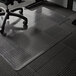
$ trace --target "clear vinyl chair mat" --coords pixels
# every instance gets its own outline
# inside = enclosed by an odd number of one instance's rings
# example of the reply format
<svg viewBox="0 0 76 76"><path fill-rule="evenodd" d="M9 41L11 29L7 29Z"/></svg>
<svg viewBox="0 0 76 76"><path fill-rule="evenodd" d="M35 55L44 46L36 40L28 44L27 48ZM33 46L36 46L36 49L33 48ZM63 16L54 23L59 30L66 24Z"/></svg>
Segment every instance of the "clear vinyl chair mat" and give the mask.
<svg viewBox="0 0 76 76"><path fill-rule="evenodd" d="M10 65L15 70L19 70L20 69L29 63L42 54L49 49L51 45L54 40L46 34L42 33L34 33L33 29L32 31L28 30L26 31L25 31L21 32L23 31L17 32L15 34L8 37L2 37L0 34L0 54Z"/></svg>

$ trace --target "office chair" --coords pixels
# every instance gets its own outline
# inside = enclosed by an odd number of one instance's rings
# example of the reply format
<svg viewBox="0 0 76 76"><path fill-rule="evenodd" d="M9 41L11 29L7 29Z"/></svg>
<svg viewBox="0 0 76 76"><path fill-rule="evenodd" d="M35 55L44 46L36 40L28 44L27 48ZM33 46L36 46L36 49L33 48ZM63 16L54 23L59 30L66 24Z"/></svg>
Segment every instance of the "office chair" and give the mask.
<svg viewBox="0 0 76 76"><path fill-rule="evenodd" d="M0 16L6 15L5 16L5 17L1 27L0 33L4 36L6 36L7 35L4 30L5 30L5 25L8 18L9 20L9 16L15 16L20 18L24 20L23 23L23 29L27 29L28 25L27 27L28 19L27 18L23 16L23 9L22 8L18 8L11 10L9 10L8 6L9 4L13 5L14 3L14 1L17 1L19 3L24 2L22 0L0 0L1 3L5 4L7 8L6 8L5 12L4 9L0 8ZM16 11L17 11L18 9L20 14L14 13Z"/></svg>

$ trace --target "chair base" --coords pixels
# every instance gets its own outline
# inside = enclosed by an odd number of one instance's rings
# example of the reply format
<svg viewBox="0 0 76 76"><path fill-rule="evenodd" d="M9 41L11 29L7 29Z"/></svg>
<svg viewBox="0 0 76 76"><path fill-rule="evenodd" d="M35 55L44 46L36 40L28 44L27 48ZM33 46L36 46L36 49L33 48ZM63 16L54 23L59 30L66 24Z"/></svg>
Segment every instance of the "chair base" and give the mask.
<svg viewBox="0 0 76 76"><path fill-rule="evenodd" d="M4 36L8 35L4 32L5 30L5 25L8 18L9 20L9 16L15 16L20 18L24 20L23 25L23 29L27 29L28 28L27 23L28 23L28 19L27 18L23 16L23 9L22 8L19 8L9 11L9 9L6 10L6 15L5 14L5 12L1 12L0 15L0 16L4 15L5 15L4 21L3 21L0 32L3 36ZM13 13L18 10L19 10L20 10L19 13L21 14Z"/></svg>

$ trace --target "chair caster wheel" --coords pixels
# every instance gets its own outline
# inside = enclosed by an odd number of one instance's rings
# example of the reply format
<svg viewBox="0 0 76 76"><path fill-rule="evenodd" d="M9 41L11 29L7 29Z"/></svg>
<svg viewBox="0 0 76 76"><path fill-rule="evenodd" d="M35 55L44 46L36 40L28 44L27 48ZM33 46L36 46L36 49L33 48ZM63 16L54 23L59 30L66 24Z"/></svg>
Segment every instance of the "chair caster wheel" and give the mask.
<svg viewBox="0 0 76 76"><path fill-rule="evenodd" d="M18 0L18 3L21 3L21 0Z"/></svg>
<svg viewBox="0 0 76 76"><path fill-rule="evenodd" d="M23 28L26 29L29 27L27 25L23 25Z"/></svg>
<svg viewBox="0 0 76 76"><path fill-rule="evenodd" d="M5 33L1 34L4 36L7 36L7 34Z"/></svg>
<svg viewBox="0 0 76 76"><path fill-rule="evenodd" d="M76 19L71 23L74 25L76 25Z"/></svg>
<svg viewBox="0 0 76 76"><path fill-rule="evenodd" d="M23 24L26 25L27 25L27 21L23 21Z"/></svg>
<svg viewBox="0 0 76 76"><path fill-rule="evenodd" d="M23 28L26 29L28 28L27 23L27 21L23 21Z"/></svg>
<svg viewBox="0 0 76 76"><path fill-rule="evenodd" d="M23 15L23 11L20 10L19 12L22 16Z"/></svg>
<svg viewBox="0 0 76 76"><path fill-rule="evenodd" d="M1 35L6 36L7 36L7 34L0 31Z"/></svg>

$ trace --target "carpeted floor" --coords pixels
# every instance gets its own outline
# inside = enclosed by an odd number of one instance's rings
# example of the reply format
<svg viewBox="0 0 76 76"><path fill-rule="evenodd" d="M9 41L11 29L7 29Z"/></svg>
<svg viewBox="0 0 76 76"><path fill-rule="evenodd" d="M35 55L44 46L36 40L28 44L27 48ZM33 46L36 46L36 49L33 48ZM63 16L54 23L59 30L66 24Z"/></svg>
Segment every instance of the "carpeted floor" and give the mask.
<svg viewBox="0 0 76 76"><path fill-rule="evenodd" d="M73 11L68 10L64 8L51 6L52 7L46 6L41 6L34 9L28 10L29 9L24 9L24 14L28 19L28 29L26 30L18 30L15 28L14 30L14 27L21 27L22 29L22 20L17 18L11 17L10 18L10 23L8 20L6 24L6 30L4 31L8 32L9 35L7 37L3 37L0 33L0 76L51 76L57 76L55 75L61 76L65 76L65 74L68 76L72 74L74 75L76 71L72 68L75 68L75 63L76 59L74 59L76 55L75 46L75 44L73 48L72 44L76 42L72 41L75 40L76 37L74 31L75 33L76 28L75 26L71 24L76 15ZM71 74L69 74L69 70L71 69ZM17 22L13 23L15 19L15 21ZM13 30L11 29L12 27L13 29ZM65 73L67 72L68 74Z"/></svg>

